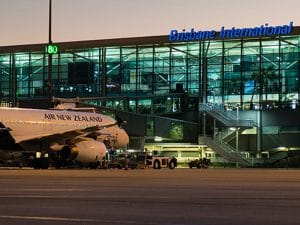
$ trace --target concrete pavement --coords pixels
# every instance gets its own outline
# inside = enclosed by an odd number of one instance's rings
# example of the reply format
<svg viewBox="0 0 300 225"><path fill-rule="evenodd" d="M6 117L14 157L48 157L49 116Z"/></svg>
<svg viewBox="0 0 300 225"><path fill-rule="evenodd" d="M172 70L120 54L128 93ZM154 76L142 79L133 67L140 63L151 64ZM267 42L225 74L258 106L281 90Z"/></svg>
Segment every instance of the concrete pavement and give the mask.
<svg viewBox="0 0 300 225"><path fill-rule="evenodd" d="M0 169L0 225L44 224L48 225L97 224L114 224L133 225L137 224L150 225L229 224L249 225L262 224L272 225L285 224L295 225L300 223L300 170L272 169L179 169L171 170L167 169L157 170L150 169L138 170L56 170Z"/></svg>

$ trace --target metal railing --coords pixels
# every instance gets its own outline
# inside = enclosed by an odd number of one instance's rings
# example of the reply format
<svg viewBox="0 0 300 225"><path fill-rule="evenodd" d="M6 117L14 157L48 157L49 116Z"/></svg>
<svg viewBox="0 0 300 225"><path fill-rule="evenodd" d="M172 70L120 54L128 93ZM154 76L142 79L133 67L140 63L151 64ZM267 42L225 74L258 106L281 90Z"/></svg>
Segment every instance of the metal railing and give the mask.
<svg viewBox="0 0 300 225"><path fill-rule="evenodd" d="M286 151L280 151L274 154L266 160L266 163L271 164L275 163L275 162L283 159L288 157L288 152Z"/></svg>
<svg viewBox="0 0 300 225"><path fill-rule="evenodd" d="M224 139L228 136L223 134L222 133L224 132L219 132L215 137L213 140L213 142L219 146L227 153L236 161L241 164L247 166L251 165L252 159L247 157L242 153L235 148L234 149L231 145L224 141ZM230 136L233 133L229 133Z"/></svg>
<svg viewBox="0 0 300 225"><path fill-rule="evenodd" d="M240 130L237 132L241 133L245 129L252 127L258 127L260 126L255 120L251 119L241 119L240 112L238 107L233 110L227 110L223 104L213 103L199 103L199 111L205 112L214 118L222 123L227 127L225 130L219 131L214 134L213 138L209 138L209 144L213 145L215 150L221 155L225 158L230 161L239 163L240 165L247 166L260 165L267 164L271 164L279 160L287 157L287 153L285 152L275 154L268 158L257 158L253 156L249 158L249 153L245 154L229 144L229 142L235 138L234 134L237 130L230 130L229 127L234 127ZM272 140L274 142L281 146L280 142L272 135L268 135Z"/></svg>
<svg viewBox="0 0 300 225"><path fill-rule="evenodd" d="M254 119L240 119L240 114L239 107L236 108L236 111L228 111L223 104L215 103L200 103L199 106L199 111L204 111L206 112L213 117L218 120L222 123L227 126L234 127L251 127L255 126L255 121L252 120Z"/></svg>

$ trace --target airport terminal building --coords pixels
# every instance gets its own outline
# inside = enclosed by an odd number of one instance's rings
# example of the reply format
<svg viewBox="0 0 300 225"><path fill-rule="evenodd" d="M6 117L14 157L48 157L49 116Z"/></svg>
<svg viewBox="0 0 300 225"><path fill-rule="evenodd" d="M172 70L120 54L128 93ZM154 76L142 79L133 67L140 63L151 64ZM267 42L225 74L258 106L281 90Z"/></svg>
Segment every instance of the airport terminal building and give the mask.
<svg viewBox="0 0 300 225"><path fill-rule="evenodd" d="M215 155L244 166L252 166L256 164L271 165L281 160L298 155L300 148L300 81L300 27L295 27L290 23L280 26L271 26L267 24L251 28L220 28L220 30L200 31L195 29L171 30L169 35L161 36L84 41L0 47L0 100L2 106L36 107L41 106L53 96L59 98L77 98L81 104L97 107L103 112L116 114L128 120L125 127L134 141L138 136L139 143L151 150L163 151L183 158L210 157L205 149L213 149Z"/></svg>

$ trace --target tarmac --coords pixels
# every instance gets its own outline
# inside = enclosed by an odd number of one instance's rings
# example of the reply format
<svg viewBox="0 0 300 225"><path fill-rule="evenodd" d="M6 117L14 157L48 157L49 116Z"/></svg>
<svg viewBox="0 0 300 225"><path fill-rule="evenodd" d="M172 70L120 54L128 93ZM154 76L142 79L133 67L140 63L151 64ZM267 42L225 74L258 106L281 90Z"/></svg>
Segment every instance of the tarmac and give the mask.
<svg viewBox="0 0 300 225"><path fill-rule="evenodd" d="M71 169L67 170L0 169L0 225L71 225L75 224L86 225L96 224L149 225L229 225L254 225L258 224L271 225L295 225L300 224L300 170L286 169L176 169L172 170L168 169L155 170L151 169L127 170L110 169L106 170Z"/></svg>

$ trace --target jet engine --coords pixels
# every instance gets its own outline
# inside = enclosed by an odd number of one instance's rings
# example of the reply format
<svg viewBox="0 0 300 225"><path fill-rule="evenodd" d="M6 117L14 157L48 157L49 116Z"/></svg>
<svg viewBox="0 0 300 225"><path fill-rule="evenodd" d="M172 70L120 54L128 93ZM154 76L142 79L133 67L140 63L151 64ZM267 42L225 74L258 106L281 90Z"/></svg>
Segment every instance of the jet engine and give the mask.
<svg viewBox="0 0 300 225"><path fill-rule="evenodd" d="M77 161L85 163L98 162L103 159L104 156L105 158L106 151L106 147L102 142L91 140L84 140L86 141L82 141L75 143L75 144L71 149L71 153Z"/></svg>

